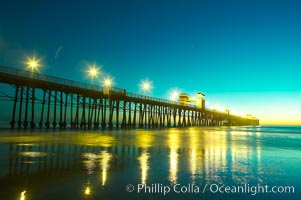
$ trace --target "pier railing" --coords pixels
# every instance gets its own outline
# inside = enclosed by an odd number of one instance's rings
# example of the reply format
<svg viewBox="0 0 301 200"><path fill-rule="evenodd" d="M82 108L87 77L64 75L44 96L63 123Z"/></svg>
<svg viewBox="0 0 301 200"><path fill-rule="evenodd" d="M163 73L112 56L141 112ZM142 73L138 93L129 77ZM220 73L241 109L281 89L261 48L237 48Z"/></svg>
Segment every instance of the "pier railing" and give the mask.
<svg viewBox="0 0 301 200"><path fill-rule="evenodd" d="M40 117L39 127L43 127L43 120L47 119L45 125L49 129L52 114L53 126L55 129L58 116L60 128L66 127L67 114L70 114L70 120L71 127L92 127L92 120L94 123L94 127L98 127L100 122L103 128L107 125L106 120L110 121L108 124L111 129L115 118L117 128L119 116L122 112L122 127L131 126L135 127L135 123L139 123L139 128L147 125L153 127L157 126L156 124L171 126L171 124L181 126L198 125L213 126L226 124L235 125L255 125L260 122L256 119L250 119L208 109L201 109L193 105L185 105L175 101L128 92L124 89L115 87L99 86L42 74L36 72L4 66L0 66L0 82L15 85L15 95L12 99L13 107L11 126L13 128L18 117L17 128L21 128L23 122L24 129L28 126L29 110L31 108L31 116L30 127L35 128L35 107L37 107L35 89L42 89L43 97L41 108L41 113L37 113ZM70 113L66 111L69 104Z"/></svg>
<svg viewBox="0 0 301 200"><path fill-rule="evenodd" d="M46 75L21 69L18 69L5 66L0 66L0 72L5 73L10 75L21 76L25 78L33 79L41 81L51 82L52 83L61 84L67 86L76 87L78 88L90 90L98 92L103 92L107 90L110 92L114 92L120 94L124 93L127 97L129 97L157 102L169 104L181 105L179 102L168 100L162 98L158 98L145 95L137 94L129 92L126 92L126 90L121 88L113 87L104 87L91 84L85 83L80 82L67 79L55 77L50 75ZM195 106L189 105L189 107L193 107Z"/></svg>

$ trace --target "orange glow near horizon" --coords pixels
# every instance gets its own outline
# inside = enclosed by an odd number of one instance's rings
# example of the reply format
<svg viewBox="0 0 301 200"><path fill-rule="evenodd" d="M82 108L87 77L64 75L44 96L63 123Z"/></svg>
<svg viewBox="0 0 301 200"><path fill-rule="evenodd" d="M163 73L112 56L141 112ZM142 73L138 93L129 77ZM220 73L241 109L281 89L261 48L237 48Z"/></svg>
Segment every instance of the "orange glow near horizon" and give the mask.
<svg viewBox="0 0 301 200"><path fill-rule="evenodd" d="M249 113L259 119L260 125L279 125L296 126L301 125L301 104L300 100L301 96L301 92L297 92L265 92L235 93L220 95L222 94L211 94L207 95L211 103L212 102L220 102L228 107L230 111L230 114L239 114L243 117L247 116L242 113Z"/></svg>
<svg viewBox="0 0 301 200"><path fill-rule="evenodd" d="M260 120L260 125L283 125L294 126L301 125L301 108L296 105L287 105L282 107L275 105L265 105L264 108L260 109L261 108L258 109L256 117Z"/></svg>
<svg viewBox="0 0 301 200"><path fill-rule="evenodd" d="M291 126L301 126L301 121L299 120L292 120L284 119L268 120L262 119L264 120L260 120L260 125L276 125Z"/></svg>

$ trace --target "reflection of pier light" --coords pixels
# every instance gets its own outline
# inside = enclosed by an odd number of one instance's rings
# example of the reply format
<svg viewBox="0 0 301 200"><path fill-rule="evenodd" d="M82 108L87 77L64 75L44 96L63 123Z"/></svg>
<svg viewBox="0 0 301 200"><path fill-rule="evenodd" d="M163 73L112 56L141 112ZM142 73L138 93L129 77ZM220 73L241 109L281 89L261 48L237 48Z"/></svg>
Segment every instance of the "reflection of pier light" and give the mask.
<svg viewBox="0 0 301 200"><path fill-rule="evenodd" d="M258 142L257 145L256 149L257 151L257 174L262 174L261 155L261 142ZM256 133L257 141L261 141L260 136L261 138L261 133L259 132ZM258 177L258 181L260 184L262 180L261 179L259 175Z"/></svg>
<svg viewBox="0 0 301 200"><path fill-rule="evenodd" d="M192 131L191 131L189 135L190 141L189 140L190 152L190 156L189 160L190 164L191 177L194 182L195 176L195 175L197 172L198 167L197 164L202 162L198 162L198 150L199 142L198 138L199 136L196 132Z"/></svg>
<svg viewBox="0 0 301 200"><path fill-rule="evenodd" d="M241 184L246 183L249 181L246 177L241 175L247 172L248 157L249 157L252 151L249 147L247 143L248 136L247 133L243 132L232 132L231 135L231 141L233 141L231 144L232 165L232 177L233 181Z"/></svg>
<svg viewBox="0 0 301 200"><path fill-rule="evenodd" d="M144 148L147 148L152 146L153 144L153 139L154 141L152 133L147 131L140 131L138 135L137 136L136 140L137 142L137 146Z"/></svg>
<svg viewBox="0 0 301 200"><path fill-rule="evenodd" d="M25 200L26 199L25 192L26 194L26 190L25 190L21 192L20 200Z"/></svg>
<svg viewBox="0 0 301 200"><path fill-rule="evenodd" d="M257 149L257 155L258 161L260 164L261 160L261 146L260 142L256 143L258 144ZM261 141L259 138L261 137L261 133L259 132L257 132L256 135L257 139L258 137L257 141Z"/></svg>
<svg viewBox="0 0 301 200"><path fill-rule="evenodd" d="M84 153L83 156L83 158L88 159L85 162L85 166L88 172L88 174L92 174L94 172L95 166L96 168L95 162L98 156L96 154L92 153Z"/></svg>
<svg viewBox="0 0 301 200"><path fill-rule="evenodd" d="M100 162L102 171L102 185L104 186L106 182L107 178L108 169L109 167L109 163L112 157L113 156L109 153L105 151L102 151L101 154L101 158Z"/></svg>
<svg viewBox="0 0 301 200"><path fill-rule="evenodd" d="M250 179L240 175L242 174L240 173L245 173L245 174L249 173L254 174L260 174L262 170L261 165L261 146L260 141L262 140L258 139L261 137L260 133L253 133L237 132L236 134L232 133L231 136L231 141L233 141L232 146L231 144L232 156L232 178L233 180L238 182L239 183L245 183L250 181ZM258 183L262 183L261 176L257 176L256 179L257 179ZM255 140L256 138L256 144L254 145L249 141ZM253 168L253 166L257 166L254 169ZM255 170L253 171L249 171L251 170Z"/></svg>
<svg viewBox="0 0 301 200"><path fill-rule="evenodd" d="M172 148L170 151L170 180L172 183L176 183L177 182L177 178L178 164L178 155L177 150L176 148Z"/></svg>
<svg viewBox="0 0 301 200"><path fill-rule="evenodd" d="M192 183L195 183L196 174L197 166L197 150L196 148L192 148L190 154L190 165L191 177Z"/></svg>
<svg viewBox="0 0 301 200"><path fill-rule="evenodd" d="M147 149L144 149L142 153L138 158L140 164L141 172L141 183L144 184L146 183L147 177L149 166L148 160L149 158L149 153L147 153Z"/></svg>
<svg viewBox="0 0 301 200"><path fill-rule="evenodd" d="M143 131L137 135L137 146L144 148L141 154L137 159L139 160L141 171L141 183L144 184L146 183L148 171L149 169L149 165L148 161L150 157L149 153L147 152L147 148L152 146L153 144L153 134L147 131Z"/></svg>
<svg viewBox="0 0 301 200"><path fill-rule="evenodd" d="M196 149L194 148L191 149L190 158L190 167L191 173L193 176L196 172L197 164L197 156Z"/></svg>
<svg viewBox="0 0 301 200"><path fill-rule="evenodd" d="M256 147L257 155L257 157L258 165L261 161L261 147L259 146Z"/></svg>
<svg viewBox="0 0 301 200"><path fill-rule="evenodd" d="M256 164L257 168L257 174L262 174L262 170L261 159L261 146L257 146L256 151L257 149L257 166ZM261 180L262 181L259 175L258 178L258 180L259 184Z"/></svg>
<svg viewBox="0 0 301 200"><path fill-rule="evenodd" d="M196 143L195 143L191 141L190 143L191 147L190 152L190 167L191 175L192 183L194 183L195 179L195 177L197 169L197 147Z"/></svg>
<svg viewBox="0 0 301 200"><path fill-rule="evenodd" d="M172 132L168 134L168 145L170 149L169 160L169 165L170 163L169 169L170 167L169 177L170 181L175 184L177 181L178 163L178 156L179 156L177 151L179 147L179 141L180 143L179 137L177 132Z"/></svg>
<svg viewBox="0 0 301 200"><path fill-rule="evenodd" d="M249 147L247 143L248 136L247 133L241 132L236 132L231 134L231 139L233 142L231 143L232 159L232 165L235 166L238 164L236 163L239 159L239 161L247 162L247 160L252 151ZM242 141L238 142L236 142L240 140Z"/></svg>
<svg viewBox="0 0 301 200"><path fill-rule="evenodd" d="M85 195L90 195L91 191L90 187L88 185L85 189Z"/></svg>
<svg viewBox="0 0 301 200"><path fill-rule="evenodd" d="M227 149L227 143L226 132L216 132L214 136L209 134L206 134L204 144L206 144L205 149L205 165L206 175L208 175L210 179L211 177L209 176L216 176L214 175L220 171L218 170L224 169L227 165L226 153Z"/></svg>

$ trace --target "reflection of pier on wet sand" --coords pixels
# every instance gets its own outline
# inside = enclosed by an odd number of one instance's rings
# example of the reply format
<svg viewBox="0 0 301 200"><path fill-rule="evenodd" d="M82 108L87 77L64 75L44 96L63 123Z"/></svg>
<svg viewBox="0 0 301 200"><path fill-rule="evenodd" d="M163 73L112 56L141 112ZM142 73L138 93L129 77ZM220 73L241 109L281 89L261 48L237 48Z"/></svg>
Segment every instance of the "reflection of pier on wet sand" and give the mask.
<svg viewBox="0 0 301 200"><path fill-rule="evenodd" d="M40 176L47 177L51 179L52 173L68 175L83 173L92 174L99 171L101 179L101 185L106 185L110 178L112 172L114 177L114 171L126 170L128 166L135 166L140 174L139 182L143 183L147 183L149 178L149 174L156 170L156 161L168 163L168 170L164 172L166 179L173 184L178 183L181 170L185 170L189 172L189 176L192 183L201 177L204 180L210 181L226 182L229 178L233 181L243 182L255 178L256 174L259 174L261 169L261 147L259 142L254 145L247 144L247 139L250 137L260 138L260 134L241 132L232 133L221 131L217 131L207 130L202 133L192 130L181 130L171 129L165 132L166 136L163 141L159 141L156 135L156 131L138 131L129 135L125 135L117 131L103 139L101 135L95 135L79 144L66 144L58 138L57 142L52 143L42 142L26 142L10 143L6 145L7 149L7 165L2 164L3 170L7 172L0 178L3 180L20 179L24 176ZM94 141L103 141L99 144L93 143L89 145L82 144ZM248 173L241 176L241 170ZM258 170L250 172L251 169ZM114 142L119 141L120 145Z"/></svg>

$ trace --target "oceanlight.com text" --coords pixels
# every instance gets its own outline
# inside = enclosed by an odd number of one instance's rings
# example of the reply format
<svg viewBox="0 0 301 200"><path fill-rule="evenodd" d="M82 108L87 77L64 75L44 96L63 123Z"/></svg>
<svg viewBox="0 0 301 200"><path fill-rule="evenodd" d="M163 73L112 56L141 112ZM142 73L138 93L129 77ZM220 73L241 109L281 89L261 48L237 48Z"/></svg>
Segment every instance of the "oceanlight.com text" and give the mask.
<svg viewBox="0 0 301 200"><path fill-rule="evenodd" d="M279 194L283 193L288 194L294 194L295 190L294 186L271 186L262 184L252 185L248 184L238 185L231 185L233 186L228 185L210 184L200 185L190 184L184 185L178 184L170 185L166 185L159 183L152 184L136 184L138 185L129 184L125 187L127 192L135 192L139 194L159 194L166 195L170 193L185 194L202 194L209 193L218 194L216 193L225 194L248 194L252 195L263 194Z"/></svg>

